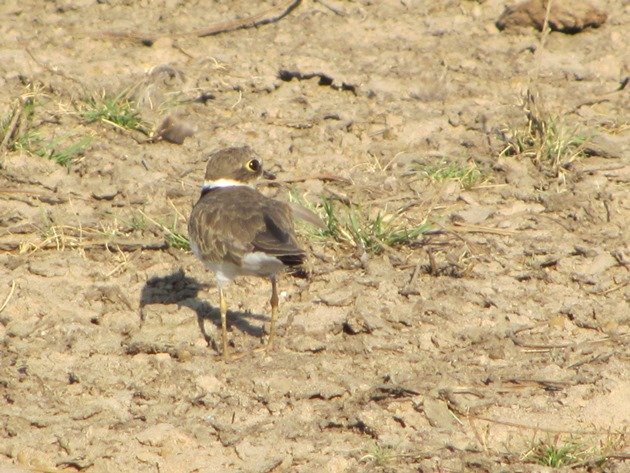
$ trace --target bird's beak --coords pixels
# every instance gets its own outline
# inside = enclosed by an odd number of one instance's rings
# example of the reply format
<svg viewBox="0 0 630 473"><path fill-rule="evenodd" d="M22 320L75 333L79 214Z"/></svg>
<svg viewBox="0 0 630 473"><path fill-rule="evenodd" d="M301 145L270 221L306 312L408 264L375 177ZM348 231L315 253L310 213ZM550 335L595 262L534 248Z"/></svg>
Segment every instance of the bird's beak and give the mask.
<svg viewBox="0 0 630 473"><path fill-rule="evenodd" d="M271 171L264 170L263 173L263 177L266 179L270 180L274 180L276 179L276 175L270 172Z"/></svg>

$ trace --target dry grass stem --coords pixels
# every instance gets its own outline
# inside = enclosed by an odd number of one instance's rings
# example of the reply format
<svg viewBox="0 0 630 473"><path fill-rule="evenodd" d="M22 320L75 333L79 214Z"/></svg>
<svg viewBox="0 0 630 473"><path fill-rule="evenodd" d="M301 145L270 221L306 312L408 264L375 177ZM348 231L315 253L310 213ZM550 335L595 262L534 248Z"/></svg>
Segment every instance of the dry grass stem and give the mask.
<svg viewBox="0 0 630 473"><path fill-rule="evenodd" d="M15 288L16 284L14 279L13 281L12 279L11 288L9 292L2 305L1 307L0 305L0 313L5 309L9 301L13 295Z"/></svg>

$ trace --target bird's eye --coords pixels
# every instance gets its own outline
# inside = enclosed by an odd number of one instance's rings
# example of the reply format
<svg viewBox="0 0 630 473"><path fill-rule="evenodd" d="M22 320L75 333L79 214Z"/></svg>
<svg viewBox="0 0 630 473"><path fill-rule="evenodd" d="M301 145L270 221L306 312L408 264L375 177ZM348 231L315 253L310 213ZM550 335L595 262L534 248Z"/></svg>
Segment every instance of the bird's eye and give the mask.
<svg viewBox="0 0 630 473"><path fill-rule="evenodd" d="M256 159L252 159L246 163L246 167L248 171L255 173L260 171L261 169L261 163L260 161Z"/></svg>

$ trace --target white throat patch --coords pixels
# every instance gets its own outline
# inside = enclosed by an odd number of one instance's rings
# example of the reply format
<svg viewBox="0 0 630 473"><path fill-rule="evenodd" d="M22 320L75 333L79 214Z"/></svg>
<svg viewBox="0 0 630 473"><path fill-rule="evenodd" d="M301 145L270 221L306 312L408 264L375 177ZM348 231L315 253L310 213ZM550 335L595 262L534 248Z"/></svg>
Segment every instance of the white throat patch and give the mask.
<svg viewBox="0 0 630 473"><path fill-rule="evenodd" d="M209 181L204 181L202 188L204 190L226 187L243 186L247 187L251 187L250 185L231 179L222 178L217 180Z"/></svg>

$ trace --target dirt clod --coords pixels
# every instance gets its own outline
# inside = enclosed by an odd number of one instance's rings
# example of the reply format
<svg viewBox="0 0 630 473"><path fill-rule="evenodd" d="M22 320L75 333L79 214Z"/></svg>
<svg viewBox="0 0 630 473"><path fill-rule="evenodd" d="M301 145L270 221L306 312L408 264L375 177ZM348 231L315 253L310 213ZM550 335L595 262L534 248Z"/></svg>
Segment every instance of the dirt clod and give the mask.
<svg viewBox="0 0 630 473"><path fill-rule="evenodd" d="M548 21L549 27L553 30L568 33L577 33L589 27L597 28L607 20L607 14L588 2L581 0L554 0L551 5ZM508 6L497 21L496 26L501 30L519 27L528 27L532 26L541 31L546 18L548 1L544 0L526 0L514 5Z"/></svg>

